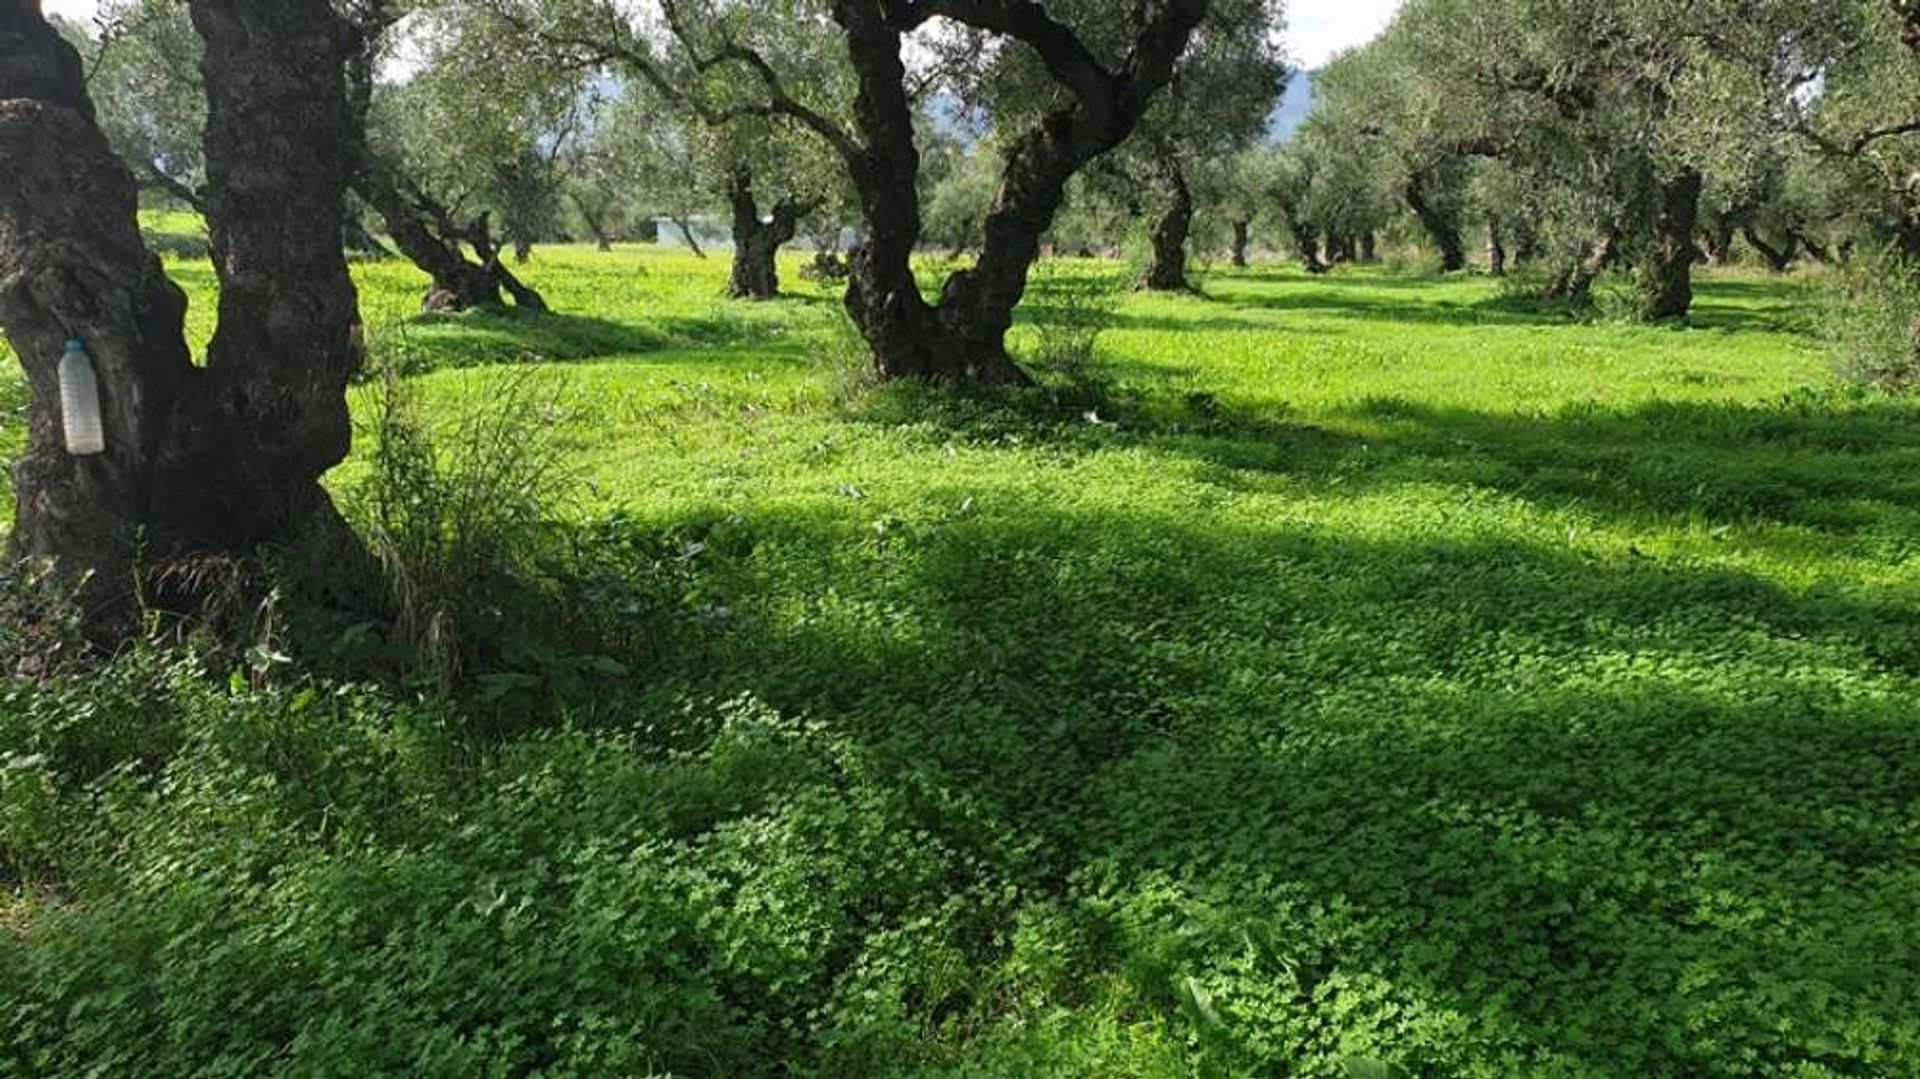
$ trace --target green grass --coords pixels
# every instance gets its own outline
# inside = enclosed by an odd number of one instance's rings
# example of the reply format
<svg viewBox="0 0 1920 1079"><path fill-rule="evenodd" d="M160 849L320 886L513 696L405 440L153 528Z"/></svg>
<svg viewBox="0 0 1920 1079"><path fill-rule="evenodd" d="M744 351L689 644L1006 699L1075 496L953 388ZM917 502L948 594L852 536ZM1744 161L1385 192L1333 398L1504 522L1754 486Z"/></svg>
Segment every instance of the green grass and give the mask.
<svg viewBox="0 0 1920 1079"><path fill-rule="evenodd" d="M583 478L564 513L649 605L627 673L478 733L463 707L368 690L214 685L141 655L83 683L12 692L1 709L0 874L18 882L0 920L1 1075L1027 1076L1894 1077L1920 1068L1920 408L1833 388L1795 283L1711 276L1692 326L1656 329L1575 322L1501 298L1491 282L1262 270L1208 275L1202 297L1127 298L1101 348L1102 393L979 400L903 389L839 405L828 368L840 317L821 291L758 308L719 301L722 266L679 255L547 250L527 272L561 314L411 318L421 283L404 267L358 267L375 346L411 366L430 410L451 416L493 398L522 360L566 390L562 431ZM208 271L182 262L199 341L209 328Z"/></svg>

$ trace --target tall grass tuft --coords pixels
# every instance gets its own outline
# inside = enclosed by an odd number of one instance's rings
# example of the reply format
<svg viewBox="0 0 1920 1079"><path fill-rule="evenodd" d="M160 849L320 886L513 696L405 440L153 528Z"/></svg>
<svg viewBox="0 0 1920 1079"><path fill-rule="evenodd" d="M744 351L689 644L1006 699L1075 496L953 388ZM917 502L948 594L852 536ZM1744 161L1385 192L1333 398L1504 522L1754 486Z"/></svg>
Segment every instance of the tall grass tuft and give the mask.
<svg viewBox="0 0 1920 1079"><path fill-rule="evenodd" d="M348 500L386 574L396 618L396 634L426 675L445 686L501 650L530 592L537 592L547 549L553 545L556 508L571 494L578 476L558 433L571 411L566 387L532 369L518 369L489 380L487 396L440 424L426 418L415 386L390 369L374 387L368 413L369 471Z"/></svg>
<svg viewBox="0 0 1920 1079"><path fill-rule="evenodd" d="M872 349L851 317L843 308L836 305L832 328L821 349L821 363L827 379L827 392L830 402L837 408L852 408L867 400L880 383Z"/></svg>

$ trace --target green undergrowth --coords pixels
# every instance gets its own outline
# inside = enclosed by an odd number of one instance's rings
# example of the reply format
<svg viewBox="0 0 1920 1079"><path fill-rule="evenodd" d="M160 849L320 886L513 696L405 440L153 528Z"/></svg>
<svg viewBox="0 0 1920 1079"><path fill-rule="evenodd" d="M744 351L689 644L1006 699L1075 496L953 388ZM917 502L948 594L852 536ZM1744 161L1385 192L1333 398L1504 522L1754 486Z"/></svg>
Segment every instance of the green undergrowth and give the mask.
<svg viewBox="0 0 1920 1079"><path fill-rule="evenodd" d="M1920 1054L1920 414L1911 402L1836 388L1796 283L1709 275L1690 326L1649 328L1583 322L1503 298L1494 282L1353 271L1313 280L1279 267L1207 275L1198 296L1117 300L1088 362L1018 395L835 389L840 314L822 291L758 307L719 301L723 267L674 254L540 250L526 272L559 313L417 318L410 270L357 266L376 354L404 371L421 414L450 426L491 402L532 402L571 479L548 524L562 587L463 696L307 676L322 659L299 652L216 680L178 653L144 649L93 673L10 689L0 716L0 1076L1261 1076L1593 1079L1908 1076ZM1051 291L1110 271L1088 262L1043 276L1014 344L1035 365L1054 311L1082 319L1086 302ZM365 439L333 483L347 503L378 469ZM622 627L604 647L566 636L568 619ZM210 281L178 262L203 335Z"/></svg>

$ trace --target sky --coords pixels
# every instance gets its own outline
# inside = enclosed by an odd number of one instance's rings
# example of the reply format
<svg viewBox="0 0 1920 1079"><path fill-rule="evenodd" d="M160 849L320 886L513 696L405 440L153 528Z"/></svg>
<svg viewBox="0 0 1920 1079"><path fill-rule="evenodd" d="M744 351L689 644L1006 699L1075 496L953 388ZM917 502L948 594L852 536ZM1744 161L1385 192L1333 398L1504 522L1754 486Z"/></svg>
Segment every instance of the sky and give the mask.
<svg viewBox="0 0 1920 1079"><path fill-rule="evenodd" d="M1308 70L1318 69L1343 49L1367 43L1385 29L1404 0L1292 0L1287 6L1289 27L1286 38L1291 56Z"/></svg>
<svg viewBox="0 0 1920 1079"><path fill-rule="evenodd" d="M1403 0L1291 0L1288 6L1290 26L1287 39L1293 58L1309 69L1317 69L1342 49L1369 41L1386 27ZM44 10L50 14L59 14L84 21L92 19L99 0L43 0Z"/></svg>

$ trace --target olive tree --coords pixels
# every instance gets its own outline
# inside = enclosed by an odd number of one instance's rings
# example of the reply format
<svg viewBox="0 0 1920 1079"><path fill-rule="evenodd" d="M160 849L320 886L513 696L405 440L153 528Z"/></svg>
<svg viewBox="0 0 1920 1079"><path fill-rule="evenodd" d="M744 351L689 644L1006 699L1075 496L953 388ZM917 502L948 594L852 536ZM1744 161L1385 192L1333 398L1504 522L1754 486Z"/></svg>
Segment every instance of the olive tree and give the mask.
<svg viewBox="0 0 1920 1079"><path fill-rule="evenodd" d="M1215 163L1231 158L1260 139L1285 87L1288 74L1277 47L1284 20L1284 8L1270 0L1220 0L1212 5L1175 70L1171 84L1142 118L1138 130L1120 152L1125 168L1142 187L1156 194L1149 236L1149 262L1140 284L1152 291L1183 291L1191 288L1187 270L1188 245L1202 202L1218 202L1225 184Z"/></svg>
<svg viewBox="0 0 1920 1079"><path fill-rule="evenodd" d="M1123 6L1100 0L1038 4L1022 0L798 0L773 7L736 0L660 0L649 24L602 0L489 0L548 45L623 66L716 119L772 117L819 138L837 158L861 205L865 240L856 255L845 303L884 377L938 381L1023 382L1027 377L1008 355L1005 338L1041 244L1074 175L1127 139L1170 79L1210 6L1209 0L1147 0ZM964 54L989 64L1010 53L1030 58L1047 73L1046 99L1010 118L994 117L1006 150L998 194L985 223L979 259L949 275L931 301L920 290L912 260L924 234L916 102L928 76L907 42L937 43L942 36L970 41Z"/></svg>
<svg viewBox="0 0 1920 1079"><path fill-rule="evenodd" d="M377 11L345 9L323 0L192 0L187 9L203 46L205 203L220 290L218 325L202 364L191 357L184 330L185 298L141 240L136 217L138 180L111 148L85 84L80 56L44 19L38 0L0 0L0 213L0 321L31 390L26 455L14 466L15 522L9 541L15 555L52 559L87 604L97 631L126 630L138 571L247 555L260 544L282 545L348 588L365 564L359 547L318 480L347 453L351 433L344 390L358 363L356 302L337 230L348 181L360 157L362 118L346 79ZM104 454L69 455L62 434L58 362L68 338L82 340L96 364L106 437Z"/></svg>
<svg viewBox="0 0 1920 1079"><path fill-rule="evenodd" d="M424 302L428 308L452 310L503 303L507 295L519 307L546 310L545 298L503 263L507 249L523 256L534 242L556 231L564 176L560 158L583 125L591 101L581 72L548 64L542 57L517 47L506 26L478 7L441 2L416 11L409 38L422 44L417 71L404 82L375 82L367 70L362 91L371 102L370 155L355 184L366 203L377 212L398 249L433 280Z"/></svg>

